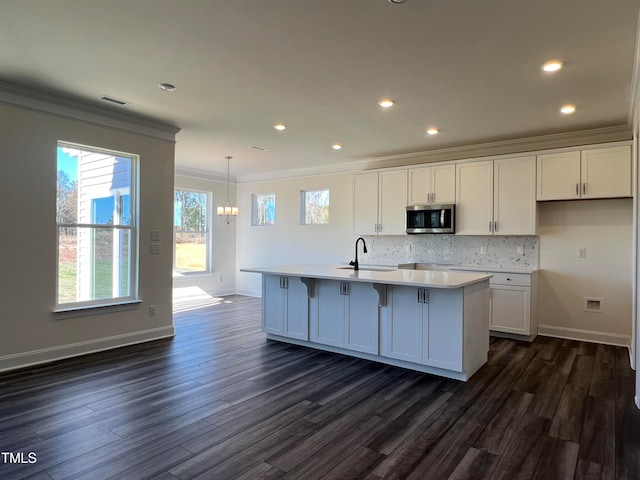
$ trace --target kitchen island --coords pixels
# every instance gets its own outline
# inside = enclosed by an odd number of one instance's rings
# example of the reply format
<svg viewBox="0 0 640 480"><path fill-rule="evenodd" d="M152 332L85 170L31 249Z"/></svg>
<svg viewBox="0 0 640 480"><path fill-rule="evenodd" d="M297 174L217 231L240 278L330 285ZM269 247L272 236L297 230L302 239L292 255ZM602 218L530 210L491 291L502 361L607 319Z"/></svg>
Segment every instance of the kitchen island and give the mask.
<svg viewBox="0 0 640 480"><path fill-rule="evenodd" d="M325 265L286 265L268 267L246 268L240 271L262 273L262 327L269 339L325 350L465 381L487 361L489 342L489 280L492 275L465 272L373 269L354 270L349 267Z"/></svg>

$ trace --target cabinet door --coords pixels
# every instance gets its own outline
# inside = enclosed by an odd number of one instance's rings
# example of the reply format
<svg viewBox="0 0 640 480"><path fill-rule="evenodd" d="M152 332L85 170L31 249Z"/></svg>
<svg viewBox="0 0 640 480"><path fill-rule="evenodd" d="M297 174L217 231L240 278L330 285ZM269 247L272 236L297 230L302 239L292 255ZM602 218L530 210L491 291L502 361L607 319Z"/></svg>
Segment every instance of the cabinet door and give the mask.
<svg viewBox="0 0 640 480"><path fill-rule="evenodd" d="M530 335L530 287L515 286L507 285L491 285L491 318L490 329L494 331L526 335Z"/></svg>
<svg viewBox="0 0 640 480"><path fill-rule="evenodd" d="M352 350L378 355L379 351L379 343L378 339L379 321L378 292L373 288L372 284L354 282L348 284L348 294L346 298L348 304L347 315L345 321L345 348Z"/></svg>
<svg viewBox="0 0 640 480"><path fill-rule="evenodd" d="M318 280L316 289L317 303L317 310L311 334L311 341L328 345L339 347L344 347L344 338L345 328L344 324L345 316L345 300L342 294L341 285L342 282L329 280Z"/></svg>
<svg viewBox="0 0 640 480"><path fill-rule="evenodd" d="M383 340L381 346L381 354L384 356L416 363L422 363L423 339L423 310L424 304L419 302L419 291L418 287L398 286L391 286L390 290L387 319L383 325L384 331L382 332Z"/></svg>
<svg viewBox="0 0 640 480"><path fill-rule="evenodd" d="M519 158L494 160L494 234L501 235L535 235L537 223L536 208L536 160L534 156Z"/></svg>
<svg viewBox="0 0 640 480"><path fill-rule="evenodd" d="M353 176L353 232L356 234L364 234L371 235L377 233L378 215L378 173L369 173L365 174L358 174Z"/></svg>
<svg viewBox="0 0 640 480"><path fill-rule="evenodd" d="M408 170L408 182L409 188L407 205L425 205L430 203L431 185L431 167L422 167Z"/></svg>
<svg viewBox="0 0 640 480"><path fill-rule="evenodd" d="M279 335L283 335L284 329L284 301L281 277L276 275L263 275L263 289L262 296L263 310L262 327L265 332Z"/></svg>
<svg viewBox="0 0 640 480"><path fill-rule="evenodd" d="M569 152L541 155L537 156L537 200L552 200L575 199L580 198L580 185L581 181L580 172L580 151Z"/></svg>
<svg viewBox="0 0 640 480"><path fill-rule="evenodd" d="M463 357L462 353L463 337L463 294L462 289L437 289L430 289L425 308L426 313L424 327L428 331L424 334L425 344L423 351L423 364L456 371L463 371Z"/></svg>
<svg viewBox="0 0 640 480"><path fill-rule="evenodd" d="M456 169L454 164L449 165L437 166L432 167L431 176L431 199L433 204L453 204L456 200L455 191L456 193Z"/></svg>
<svg viewBox="0 0 640 480"><path fill-rule="evenodd" d="M378 233L386 235L397 235L406 233L407 178L407 170L400 170L388 171L379 173L379 224Z"/></svg>
<svg viewBox="0 0 640 480"><path fill-rule="evenodd" d="M631 197L631 173L632 169L631 160L630 146L585 150L581 151L582 198L600 198Z"/></svg>
<svg viewBox="0 0 640 480"><path fill-rule="evenodd" d="M456 164L456 234L471 235L490 235L493 218L493 161L485 161L460 164Z"/></svg>
<svg viewBox="0 0 640 480"><path fill-rule="evenodd" d="M309 340L309 305L307 287L299 277L288 277L286 293L286 307L284 327L284 336L304 340Z"/></svg>

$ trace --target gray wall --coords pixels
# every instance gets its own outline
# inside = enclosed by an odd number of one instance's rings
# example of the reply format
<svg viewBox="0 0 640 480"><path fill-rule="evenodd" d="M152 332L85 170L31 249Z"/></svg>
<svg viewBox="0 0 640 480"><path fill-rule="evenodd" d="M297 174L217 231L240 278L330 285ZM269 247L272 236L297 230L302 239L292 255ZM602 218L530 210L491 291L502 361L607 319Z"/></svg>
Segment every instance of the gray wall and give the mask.
<svg viewBox="0 0 640 480"><path fill-rule="evenodd" d="M0 91L0 194L2 199L0 249L4 278L0 292L0 327L0 370L36 363L161 337L173 335L171 304L172 225L174 171L174 140L176 131L156 135L151 127L129 128L125 119L102 118L97 110L87 115L78 110L76 119L73 108L48 105L44 102L21 99ZM95 309L71 318L61 318L52 314L56 292L56 186L57 170L56 147L59 140L137 154L140 158L139 224L140 234L139 292L143 303L128 310L120 311L108 310L99 314ZM149 252L149 232L153 229L161 231L162 254L152 256ZM157 306L157 317L148 317L148 307L152 304Z"/></svg>

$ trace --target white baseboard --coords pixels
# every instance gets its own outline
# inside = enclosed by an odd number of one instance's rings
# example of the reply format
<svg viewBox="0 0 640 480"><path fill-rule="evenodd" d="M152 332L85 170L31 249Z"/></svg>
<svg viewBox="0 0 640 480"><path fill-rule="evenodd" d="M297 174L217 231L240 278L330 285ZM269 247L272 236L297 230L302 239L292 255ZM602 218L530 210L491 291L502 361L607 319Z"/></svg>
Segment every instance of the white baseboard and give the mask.
<svg viewBox="0 0 640 480"><path fill-rule="evenodd" d="M159 328L82 342L53 347L0 357L0 371L6 371L64 359L112 349L121 347L160 339L173 337L175 333L173 325Z"/></svg>
<svg viewBox="0 0 640 480"><path fill-rule="evenodd" d="M614 334L610 333L560 327L545 325L538 325L538 335L589 342L625 347L630 349L631 337L627 335Z"/></svg>

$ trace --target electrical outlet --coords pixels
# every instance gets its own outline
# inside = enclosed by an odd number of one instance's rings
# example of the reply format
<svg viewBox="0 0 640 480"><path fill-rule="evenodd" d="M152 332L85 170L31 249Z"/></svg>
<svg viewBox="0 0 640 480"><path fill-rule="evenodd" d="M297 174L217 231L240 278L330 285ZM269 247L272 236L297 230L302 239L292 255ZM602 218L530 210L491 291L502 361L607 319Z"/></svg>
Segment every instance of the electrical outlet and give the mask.
<svg viewBox="0 0 640 480"><path fill-rule="evenodd" d="M485 245L481 245L480 248L480 254L482 255L486 255L487 253L487 247Z"/></svg>
<svg viewBox="0 0 640 480"><path fill-rule="evenodd" d="M411 244L406 244L404 247L405 254L406 253L411 253Z"/></svg>
<svg viewBox="0 0 640 480"><path fill-rule="evenodd" d="M520 255L524 255L524 247L523 245L519 245L518 247L517 245L517 254Z"/></svg>
<svg viewBox="0 0 640 480"><path fill-rule="evenodd" d="M577 258L585 258L586 256L586 248L582 247L578 247L577 250Z"/></svg>
<svg viewBox="0 0 640 480"><path fill-rule="evenodd" d="M149 316L151 317L156 316L156 306L154 305L150 305L149 308Z"/></svg>
<svg viewBox="0 0 640 480"><path fill-rule="evenodd" d="M153 254L160 254L160 249L161 251L160 244L158 243L153 243L151 244L150 245L150 253Z"/></svg>

